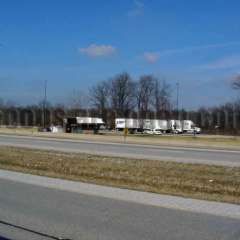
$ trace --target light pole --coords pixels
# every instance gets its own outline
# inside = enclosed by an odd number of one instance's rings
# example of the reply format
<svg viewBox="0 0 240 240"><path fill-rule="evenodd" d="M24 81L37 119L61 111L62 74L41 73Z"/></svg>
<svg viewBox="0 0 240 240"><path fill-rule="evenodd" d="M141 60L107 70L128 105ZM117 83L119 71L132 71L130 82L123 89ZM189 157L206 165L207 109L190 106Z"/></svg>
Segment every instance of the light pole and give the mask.
<svg viewBox="0 0 240 240"><path fill-rule="evenodd" d="M176 83L177 91L177 104L176 102L177 108L177 114L179 111L179 82Z"/></svg>
<svg viewBox="0 0 240 240"><path fill-rule="evenodd" d="M43 109L43 127L45 130L46 126L46 111L47 97L47 80L45 80L44 83L44 94Z"/></svg>

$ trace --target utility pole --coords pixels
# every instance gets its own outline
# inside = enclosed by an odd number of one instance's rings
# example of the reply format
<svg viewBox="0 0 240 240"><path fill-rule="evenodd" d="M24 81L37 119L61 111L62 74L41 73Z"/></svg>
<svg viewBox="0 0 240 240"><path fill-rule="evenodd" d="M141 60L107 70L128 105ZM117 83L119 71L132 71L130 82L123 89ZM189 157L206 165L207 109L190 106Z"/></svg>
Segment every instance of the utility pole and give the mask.
<svg viewBox="0 0 240 240"><path fill-rule="evenodd" d="M43 127L45 130L46 126L46 111L47 97L47 80L45 80L44 83L44 94L43 109Z"/></svg>
<svg viewBox="0 0 240 240"><path fill-rule="evenodd" d="M179 111L179 83L178 81L176 85L177 87L177 111Z"/></svg>
<svg viewBox="0 0 240 240"><path fill-rule="evenodd" d="M177 99L176 103L177 107L177 114L179 118L179 82L176 83L177 91Z"/></svg>

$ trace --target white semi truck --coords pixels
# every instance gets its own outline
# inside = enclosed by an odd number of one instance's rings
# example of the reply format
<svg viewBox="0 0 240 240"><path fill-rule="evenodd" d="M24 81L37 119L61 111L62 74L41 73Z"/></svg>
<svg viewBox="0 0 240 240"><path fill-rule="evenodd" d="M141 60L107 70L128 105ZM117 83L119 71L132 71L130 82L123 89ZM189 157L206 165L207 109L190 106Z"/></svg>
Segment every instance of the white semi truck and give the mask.
<svg viewBox="0 0 240 240"><path fill-rule="evenodd" d="M134 130L138 131L142 130L151 129L151 130L158 129L159 131L166 132L168 129L168 122L167 120L149 119L130 119L120 118L116 118L115 121L115 128L118 130L124 130L122 129L127 128L130 130Z"/></svg>
<svg viewBox="0 0 240 240"><path fill-rule="evenodd" d="M198 134L201 133L201 128L197 127L196 126L193 121L189 120L183 120L182 123L182 129L183 133L194 133Z"/></svg>
<svg viewBox="0 0 240 240"><path fill-rule="evenodd" d="M168 128L170 132L177 134L179 134L183 132L182 125L182 124L180 120L169 120L168 123Z"/></svg>
<svg viewBox="0 0 240 240"><path fill-rule="evenodd" d="M169 120L169 128L171 132L176 133L194 133L198 134L201 133L201 130L198 126L197 128L193 122L194 121L188 120Z"/></svg>

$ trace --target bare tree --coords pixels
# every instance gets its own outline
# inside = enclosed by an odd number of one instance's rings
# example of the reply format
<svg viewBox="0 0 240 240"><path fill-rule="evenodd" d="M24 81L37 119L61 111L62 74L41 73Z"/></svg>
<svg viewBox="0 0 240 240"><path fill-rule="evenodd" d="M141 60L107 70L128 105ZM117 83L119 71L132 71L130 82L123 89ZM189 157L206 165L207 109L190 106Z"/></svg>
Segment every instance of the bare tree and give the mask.
<svg viewBox="0 0 240 240"><path fill-rule="evenodd" d="M134 108L135 104L135 84L132 80L128 73L121 73L113 78L111 81L111 88L110 93L112 109L116 112L117 116L121 117L125 116L128 112Z"/></svg>
<svg viewBox="0 0 240 240"><path fill-rule="evenodd" d="M76 109L82 109L80 108L84 106L83 105L82 100L83 102L82 96L82 92L74 90L70 95L69 98L69 107Z"/></svg>
<svg viewBox="0 0 240 240"><path fill-rule="evenodd" d="M4 101L1 97L0 99L0 108L3 108L4 104Z"/></svg>
<svg viewBox="0 0 240 240"><path fill-rule="evenodd" d="M16 102L11 100L7 100L5 103L5 106L9 108L12 108L17 106Z"/></svg>
<svg viewBox="0 0 240 240"><path fill-rule="evenodd" d="M87 112L89 108L89 96L87 95L83 92L79 90L74 90L69 97L68 101L68 105L67 108L71 109L71 115L75 117L82 115L87 115Z"/></svg>
<svg viewBox="0 0 240 240"><path fill-rule="evenodd" d="M159 112L169 110L170 102L170 85L164 80L155 79L154 96L154 107L156 112L159 113Z"/></svg>
<svg viewBox="0 0 240 240"><path fill-rule="evenodd" d="M153 102L154 89L155 85L155 80L153 76L151 75L145 75L141 77L140 78L138 83L137 94L137 101L138 113L139 113L141 117L145 117L143 115L148 113L148 111L150 111L151 106Z"/></svg>
<svg viewBox="0 0 240 240"><path fill-rule="evenodd" d="M69 107L77 109L88 108L89 108L90 99L88 94L87 93L80 90L76 90L76 89L71 92L71 93L68 100Z"/></svg>
<svg viewBox="0 0 240 240"><path fill-rule="evenodd" d="M95 108L101 115L105 122L106 120L106 112L109 106L109 101L110 87L111 89L110 83L106 81L101 81L103 82L100 82L96 85L90 88L89 91L90 100Z"/></svg>
<svg viewBox="0 0 240 240"><path fill-rule="evenodd" d="M233 80L232 85L233 89L240 90L240 75L238 74Z"/></svg>

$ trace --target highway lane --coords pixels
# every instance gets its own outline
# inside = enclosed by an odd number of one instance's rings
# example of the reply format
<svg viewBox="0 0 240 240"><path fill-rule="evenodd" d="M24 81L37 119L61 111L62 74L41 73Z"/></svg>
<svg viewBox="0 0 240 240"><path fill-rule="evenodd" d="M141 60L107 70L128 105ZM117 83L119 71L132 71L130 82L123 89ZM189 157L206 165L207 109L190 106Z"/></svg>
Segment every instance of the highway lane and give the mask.
<svg viewBox="0 0 240 240"><path fill-rule="evenodd" d="M58 139L41 138L35 137L18 136L0 135L0 145L16 146L32 148L55 150L61 151L78 152L112 156L120 156L134 158L161 160L184 162L193 163L202 163L219 165L236 166L240 166L240 151L215 150L205 149L200 149L177 147L156 146L128 144L108 143L77 141Z"/></svg>
<svg viewBox="0 0 240 240"><path fill-rule="evenodd" d="M50 239L39 234L43 234L70 239L88 240L121 240L156 240L162 239L169 240L177 240L181 239L188 240L210 240L214 239L229 240L239 240L240 236L240 220L182 211L149 206L133 203L99 197L80 194L26 184L8 180L0 179L0 236L10 239L27 240ZM29 232L18 228L23 227L29 229ZM13 227L3 223L6 222L18 227ZM40 233L34 235L31 230Z"/></svg>

